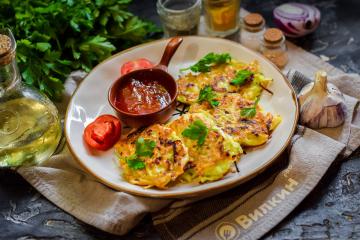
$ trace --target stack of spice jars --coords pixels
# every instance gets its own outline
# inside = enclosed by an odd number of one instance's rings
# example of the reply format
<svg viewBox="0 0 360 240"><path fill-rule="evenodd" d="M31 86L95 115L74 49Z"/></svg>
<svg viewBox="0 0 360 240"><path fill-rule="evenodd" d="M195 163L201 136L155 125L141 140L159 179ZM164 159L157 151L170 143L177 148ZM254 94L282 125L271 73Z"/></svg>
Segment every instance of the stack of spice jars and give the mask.
<svg viewBox="0 0 360 240"><path fill-rule="evenodd" d="M244 46L256 51L258 51L275 64L278 68L284 68L288 61L287 49L286 44L285 37L282 32L282 31L276 28L270 28L265 31L265 21L263 17L259 14L255 13L251 13L244 17L243 21L243 25L240 37L240 41Z"/></svg>

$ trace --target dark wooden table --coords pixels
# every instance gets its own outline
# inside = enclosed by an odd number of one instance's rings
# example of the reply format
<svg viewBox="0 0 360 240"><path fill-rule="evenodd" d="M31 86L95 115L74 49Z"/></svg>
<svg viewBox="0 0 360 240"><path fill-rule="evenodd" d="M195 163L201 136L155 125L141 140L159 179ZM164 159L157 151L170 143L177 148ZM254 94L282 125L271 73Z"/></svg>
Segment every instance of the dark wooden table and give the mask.
<svg viewBox="0 0 360 240"><path fill-rule="evenodd" d="M360 239L360 149L344 162L334 164L316 188L295 211L290 214L280 225L267 234L266 239ZM55 206L43 197L16 173L4 169L0 174L0 239L17 239L21 240L40 239L160 239L152 226L150 218L146 217L136 228L127 235L122 237L109 235L79 221ZM354 0L328 0L312 1L308 0L303 2L314 4L321 9L322 17L320 28L313 34L294 42L314 54L329 58L330 63L346 72L360 73L360 1ZM269 25L273 25L272 20L272 8L286 1L274 0L244 0L241 5L251 11L263 13ZM131 8L133 12L143 17L159 23L155 8L155 0L134 0Z"/></svg>

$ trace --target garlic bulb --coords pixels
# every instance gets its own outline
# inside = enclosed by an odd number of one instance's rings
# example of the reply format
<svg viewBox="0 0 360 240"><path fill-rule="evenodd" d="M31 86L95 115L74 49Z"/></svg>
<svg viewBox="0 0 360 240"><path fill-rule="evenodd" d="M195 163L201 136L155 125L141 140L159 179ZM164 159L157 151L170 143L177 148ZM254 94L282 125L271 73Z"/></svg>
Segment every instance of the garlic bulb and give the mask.
<svg viewBox="0 0 360 240"><path fill-rule="evenodd" d="M345 119L346 109L344 96L336 86L327 82L327 75L325 71L318 71L315 76L315 80L314 83L307 84L301 91L298 97L300 105L300 123L304 125L314 129L330 127L335 127L339 126L343 123Z"/></svg>

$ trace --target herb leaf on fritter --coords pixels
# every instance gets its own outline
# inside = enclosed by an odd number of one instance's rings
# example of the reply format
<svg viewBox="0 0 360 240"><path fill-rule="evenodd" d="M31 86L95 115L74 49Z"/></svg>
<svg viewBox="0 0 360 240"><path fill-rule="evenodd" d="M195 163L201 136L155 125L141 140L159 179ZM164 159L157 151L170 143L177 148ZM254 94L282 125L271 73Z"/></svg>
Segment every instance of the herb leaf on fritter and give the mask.
<svg viewBox="0 0 360 240"><path fill-rule="evenodd" d="M130 168L136 170L144 169L145 167L145 163L139 158L137 158L139 157L135 154L131 155L130 157L126 158L126 162L129 167Z"/></svg>
<svg viewBox="0 0 360 240"><path fill-rule="evenodd" d="M156 145L155 141L149 140L141 137L137 139L136 144L136 153L138 156L142 156L146 157L146 156L150 157L153 155L153 151Z"/></svg>
<svg viewBox="0 0 360 240"><path fill-rule="evenodd" d="M211 70L211 66L222 64L230 62L231 58L230 54L226 53L220 54L213 53L209 53L198 61L197 63L187 68L184 68L179 71L183 72L182 71L190 70L194 72L208 72Z"/></svg>
<svg viewBox="0 0 360 240"><path fill-rule="evenodd" d="M250 71L246 69L242 70L237 71L235 78L230 82L233 85L243 85L247 80L253 76L253 72Z"/></svg>
<svg viewBox="0 0 360 240"><path fill-rule="evenodd" d="M205 86L204 88L200 90L198 101L200 103L204 101L210 102L208 103L213 107L215 107L219 105L219 101L215 100L216 96L217 96L215 92L214 92L212 87L210 86Z"/></svg>
<svg viewBox="0 0 360 240"><path fill-rule="evenodd" d="M197 140L198 147L204 144L206 136L207 136L208 132L208 130L205 124L200 120L197 120L193 122L195 123L190 124L188 128L185 129L182 133L182 135L189 138L193 140Z"/></svg>
<svg viewBox="0 0 360 240"><path fill-rule="evenodd" d="M253 106L241 109L241 112L240 113L242 117L253 118L256 114L256 107L260 99L259 96L254 103L254 105Z"/></svg>

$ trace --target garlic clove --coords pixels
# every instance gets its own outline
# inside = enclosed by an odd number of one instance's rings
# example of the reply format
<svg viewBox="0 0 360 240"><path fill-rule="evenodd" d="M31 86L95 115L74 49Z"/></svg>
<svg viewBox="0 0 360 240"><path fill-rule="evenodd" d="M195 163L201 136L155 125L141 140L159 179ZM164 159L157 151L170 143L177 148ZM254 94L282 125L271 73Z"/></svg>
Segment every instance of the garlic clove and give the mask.
<svg viewBox="0 0 360 240"><path fill-rule="evenodd" d="M301 124L314 129L329 127L335 127L340 126L344 122L346 115L346 109L345 100L343 95L339 89L334 85L327 82L327 75L325 71L318 71L315 76L315 81L305 86L301 91L298 97L300 106L300 122Z"/></svg>

